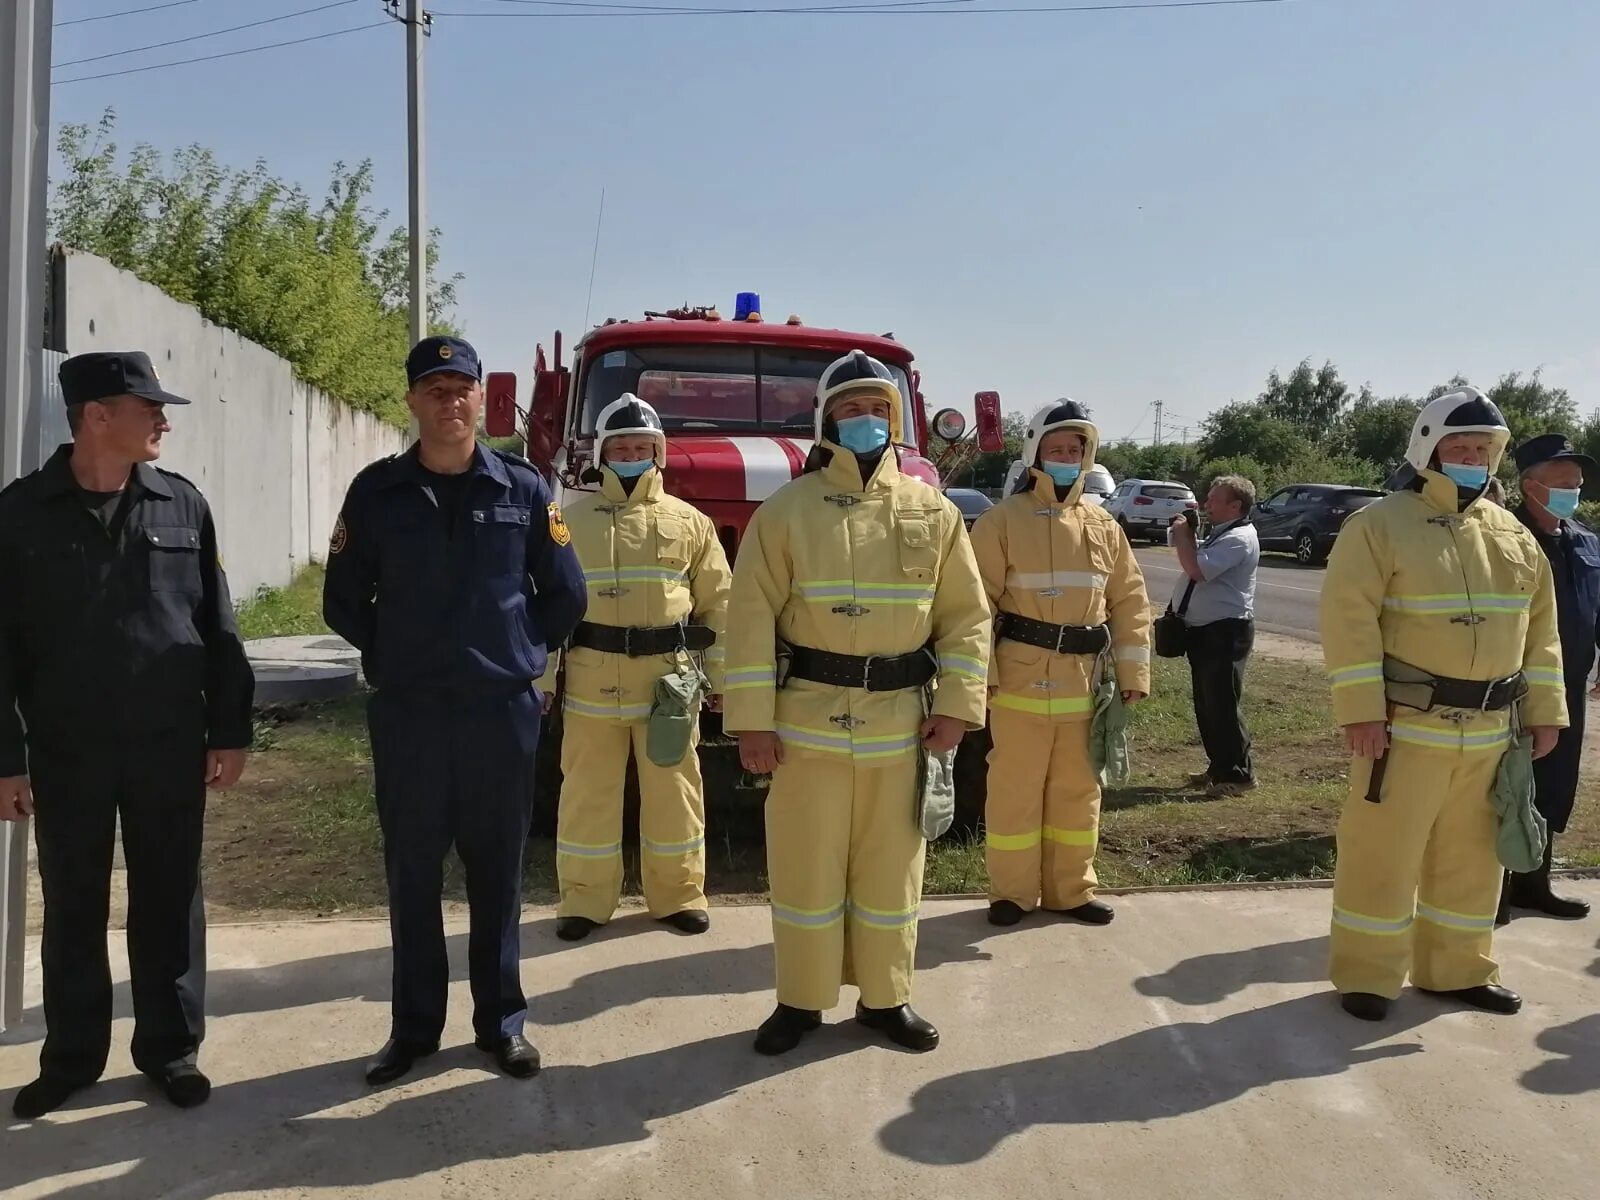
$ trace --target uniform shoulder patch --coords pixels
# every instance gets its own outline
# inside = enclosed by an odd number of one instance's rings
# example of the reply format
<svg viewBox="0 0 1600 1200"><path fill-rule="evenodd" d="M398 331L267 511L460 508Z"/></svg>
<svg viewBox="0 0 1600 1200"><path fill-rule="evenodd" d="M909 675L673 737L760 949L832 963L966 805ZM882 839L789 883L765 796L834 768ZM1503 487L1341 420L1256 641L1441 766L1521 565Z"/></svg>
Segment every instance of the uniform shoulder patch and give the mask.
<svg viewBox="0 0 1600 1200"><path fill-rule="evenodd" d="M552 501L547 505L548 526L550 537L558 546L567 546L570 542L571 536L560 507L556 502Z"/></svg>
<svg viewBox="0 0 1600 1200"><path fill-rule="evenodd" d="M330 539L329 548L330 555L336 555L340 553L346 548L348 541L348 531L342 513L337 519Z"/></svg>

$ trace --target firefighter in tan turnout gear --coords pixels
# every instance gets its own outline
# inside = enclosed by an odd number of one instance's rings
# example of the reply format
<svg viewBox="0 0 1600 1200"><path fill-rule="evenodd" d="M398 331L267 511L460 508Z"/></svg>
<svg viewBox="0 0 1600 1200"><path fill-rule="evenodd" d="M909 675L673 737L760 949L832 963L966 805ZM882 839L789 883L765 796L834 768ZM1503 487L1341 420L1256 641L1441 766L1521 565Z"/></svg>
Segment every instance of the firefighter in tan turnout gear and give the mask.
<svg viewBox="0 0 1600 1200"><path fill-rule="evenodd" d="M1099 435L1080 405L1064 399L1039 409L1028 426L1023 445L1024 473L1012 494L978 518L970 538L988 596L995 609L995 648L989 676L990 726L994 744L990 755L985 821L991 924L1012 926L1037 905L1096 925L1111 922L1114 909L1094 897L1094 868L1101 792L1089 745L1096 693L1105 672L1113 672L1125 703L1137 702L1150 692L1150 617L1144 579L1126 537L1109 513L1082 500L1084 477L1093 466Z"/></svg>
<svg viewBox="0 0 1600 1200"><path fill-rule="evenodd" d="M698 510L662 490L667 444L655 409L627 393L600 412L596 425L598 491L565 511L588 591L587 618L575 629L565 663L563 781L558 817L557 860L560 889L557 934L565 940L579 940L610 919L619 900L623 874L622 844L625 773L631 751L640 787L640 863L644 895L651 915L690 935L709 929L705 887L704 789L696 752L697 712L683 722L682 759L668 764L653 761L648 733L659 680L703 669L713 708L719 703L730 570L711 521Z"/></svg>
<svg viewBox="0 0 1600 1200"><path fill-rule="evenodd" d="M815 447L807 472L765 501L751 520L738 554L732 591L725 727L739 734L742 763L752 772L773 774L765 818L779 1005L757 1034L756 1050L773 1055L792 1049L838 1003L841 982L860 987L857 1019L913 1051L932 1050L939 1033L909 1007L925 847L917 812L920 753L948 751L983 722L990 613L959 512L940 492L900 473L898 457L904 401L887 367L858 350L828 366L820 379L815 399Z"/></svg>
<svg viewBox="0 0 1600 1200"><path fill-rule="evenodd" d="M1501 985L1490 949L1501 877L1491 796L1501 760L1512 743L1514 721L1531 732L1535 758L1549 752L1567 718L1551 571L1541 549L1515 516L1482 499L1510 436L1501 413L1481 392L1466 387L1427 403L1416 420L1407 456L1415 480L1352 517L1340 530L1324 583L1321 624L1335 712L1353 756L1349 792L1339 827L1331 938L1331 977L1346 1010L1361 1019L1380 1020L1410 974L1415 986L1491 1012L1515 1013L1521 998Z"/></svg>

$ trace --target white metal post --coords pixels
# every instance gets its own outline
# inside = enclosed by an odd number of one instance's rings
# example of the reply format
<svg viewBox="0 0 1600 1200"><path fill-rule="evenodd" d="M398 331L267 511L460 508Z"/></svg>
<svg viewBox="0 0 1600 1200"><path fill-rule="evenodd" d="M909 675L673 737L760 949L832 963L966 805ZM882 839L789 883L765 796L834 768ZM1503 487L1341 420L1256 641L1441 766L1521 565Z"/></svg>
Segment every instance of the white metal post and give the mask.
<svg viewBox="0 0 1600 1200"><path fill-rule="evenodd" d="M46 168L49 130L49 73L54 0L7 0L0 4L0 152L0 485L38 466L40 448L39 412L44 333ZM0 823L0 1030L21 1020L26 920L28 823Z"/></svg>

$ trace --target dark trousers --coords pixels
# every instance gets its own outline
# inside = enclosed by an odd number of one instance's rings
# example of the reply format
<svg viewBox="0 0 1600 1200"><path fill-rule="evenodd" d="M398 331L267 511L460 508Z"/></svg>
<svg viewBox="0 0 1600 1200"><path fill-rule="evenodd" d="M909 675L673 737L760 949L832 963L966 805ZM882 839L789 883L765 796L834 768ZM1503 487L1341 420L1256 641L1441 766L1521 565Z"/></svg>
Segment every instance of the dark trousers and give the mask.
<svg viewBox="0 0 1600 1200"><path fill-rule="evenodd" d="M109 740L86 737L80 747L30 747L30 770L36 805L35 829L44 902L43 965L46 1036L41 1056L41 1071L85 1083L98 1079L108 1062L112 1018L112 988L106 937L116 827L120 816L128 901L127 936L135 1026L131 1048L135 1067L150 1074L177 1060L193 1060L204 1034L205 918L200 883L200 858L206 791L204 733L185 729Z"/></svg>
<svg viewBox="0 0 1600 1200"><path fill-rule="evenodd" d="M453 844L464 866L470 917L468 956L475 1036L494 1040L522 1033L527 1007L520 979L520 917L523 856L532 810L535 753L539 730L538 698L531 691L508 698L485 700L377 693L369 705L378 816L383 833L393 948L392 1038L423 1044L437 1043L445 1025L449 974L441 911L444 860Z"/></svg>
<svg viewBox="0 0 1600 1200"><path fill-rule="evenodd" d="M1187 656L1191 671L1193 703L1200 737L1209 760L1208 772L1214 783L1244 783L1252 781L1251 740L1244 721L1241 706L1245 664L1253 645L1253 622L1248 619L1227 619L1187 629Z"/></svg>
<svg viewBox="0 0 1600 1200"><path fill-rule="evenodd" d="M1574 804L1585 733L1587 688L1585 679L1581 678L1574 683L1569 682L1566 691L1569 726L1560 731L1556 746L1547 756L1534 762L1535 796L1536 807L1546 819L1551 833L1560 833L1565 831Z"/></svg>

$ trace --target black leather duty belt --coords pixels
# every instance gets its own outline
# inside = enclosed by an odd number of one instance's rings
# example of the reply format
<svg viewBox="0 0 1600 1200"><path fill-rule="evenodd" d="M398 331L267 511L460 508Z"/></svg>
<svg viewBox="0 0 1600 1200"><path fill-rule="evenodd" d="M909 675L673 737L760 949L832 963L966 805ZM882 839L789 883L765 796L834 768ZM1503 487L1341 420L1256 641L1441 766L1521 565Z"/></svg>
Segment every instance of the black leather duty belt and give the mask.
<svg viewBox="0 0 1600 1200"><path fill-rule="evenodd" d="M714 645L715 632L708 626L686 624L655 627L623 627L580 621L571 638L572 646L635 657L672 653L681 648L691 651L702 651Z"/></svg>
<svg viewBox="0 0 1600 1200"><path fill-rule="evenodd" d="M870 692L891 692L926 686L937 674L937 664L934 655L926 648L906 654L889 656L859 656L833 653L802 646L792 646L787 677L837 686L861 688Z"/></svg>
<svg viewBox="0 0 1600 1200"><path fill-rule="evenodd" d="M1031 619L1010 613L1000 613L997 619L998 637L1051 650L1060 654L1098 654L1110 644L1111 636L1108 627L1104 625L1089 627L1056 624Z"/></svg>

